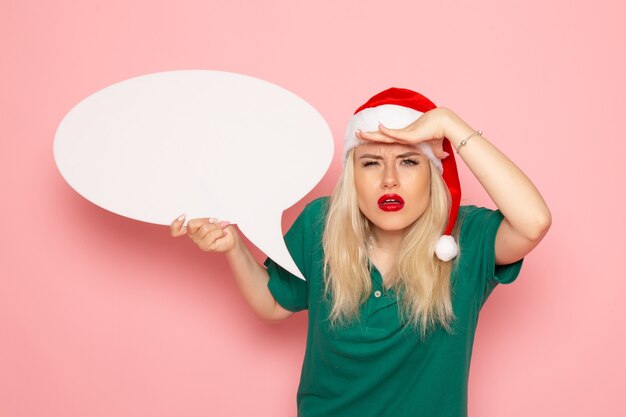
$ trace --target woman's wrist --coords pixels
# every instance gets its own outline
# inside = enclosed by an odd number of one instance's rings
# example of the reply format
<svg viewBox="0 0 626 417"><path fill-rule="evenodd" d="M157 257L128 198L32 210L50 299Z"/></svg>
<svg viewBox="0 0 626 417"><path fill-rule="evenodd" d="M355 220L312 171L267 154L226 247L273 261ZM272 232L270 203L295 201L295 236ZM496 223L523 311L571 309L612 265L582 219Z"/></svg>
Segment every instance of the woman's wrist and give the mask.
<svg viewBox="0 0 626 417"><path fill-rule="evenodd" d="M243 252L242 247L243 245L245 248L245 244L242 241L239 235L235 230L234 225L229 231L233 236L233 245L231 248L224 252L224 254L229 261L234 261L236 262Z"/></svg>
<svg viewBox="0 0 626 417"><path fill-rule="evenodd" d="M455 150L458 150L462 141L476 131L464 121L455 113L449 109L445 108L442 108L442 118L443 134L451 143Z"/></svg>

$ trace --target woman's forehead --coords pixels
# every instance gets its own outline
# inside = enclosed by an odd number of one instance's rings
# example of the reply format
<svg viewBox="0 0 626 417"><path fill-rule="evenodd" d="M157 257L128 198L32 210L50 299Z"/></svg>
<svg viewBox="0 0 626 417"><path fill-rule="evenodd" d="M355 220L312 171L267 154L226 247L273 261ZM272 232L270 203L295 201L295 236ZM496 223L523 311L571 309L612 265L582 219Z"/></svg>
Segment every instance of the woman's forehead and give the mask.
<svg viewBox="0 0 626 417"><path fill-rule="evenodd" d="M358 145L355 149L355 156L359 156L365 154L371 154L378 155L382 156L392 154L390 155L402 154L410 152L415 152L421 155L421 152L419 148L413 145L407 145L395 143L365 143Z"/></svg>

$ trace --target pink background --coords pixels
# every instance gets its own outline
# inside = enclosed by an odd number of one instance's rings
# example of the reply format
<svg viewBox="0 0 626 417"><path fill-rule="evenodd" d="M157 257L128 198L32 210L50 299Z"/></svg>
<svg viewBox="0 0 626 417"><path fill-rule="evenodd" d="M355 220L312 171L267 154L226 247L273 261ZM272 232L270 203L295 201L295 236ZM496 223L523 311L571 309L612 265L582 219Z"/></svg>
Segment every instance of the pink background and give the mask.
<svg viewBox="0 0 626 417"><path fill-rule="evenodd" d="M625 248L624 133L617 125L626 117L625 7L623 1L529 1L503 5L502 1L444 2L392 1L179 1L177 7L161 1L0 1L1 76L0 81L0 168L2 239L0 271L0 416L295 416L295 396L304 349L306 312L276 326L259 322L241 298L222 256L202 253L186 239L170 239L167 228L140 223L103 211L76 194L62 179L52 160L54 130L69 109L89 94L115 82L146 73L178 69L211 69L244 73L282 85L314 105L327 119L339 144L347 118L369 96L392 85L419 90L440 105L452 108L514 160L534 181L553 211L553 227L543 243L530 255L516 284L497 288L481 314L470 378L470 416L623 416L624 331L626 283L617 264ZM306 201L330 193L341 166L337 155L327 176L307 198L285 213L284 228L289 226ZM473 176L462 166L465 202L494 207Z"/></svg>

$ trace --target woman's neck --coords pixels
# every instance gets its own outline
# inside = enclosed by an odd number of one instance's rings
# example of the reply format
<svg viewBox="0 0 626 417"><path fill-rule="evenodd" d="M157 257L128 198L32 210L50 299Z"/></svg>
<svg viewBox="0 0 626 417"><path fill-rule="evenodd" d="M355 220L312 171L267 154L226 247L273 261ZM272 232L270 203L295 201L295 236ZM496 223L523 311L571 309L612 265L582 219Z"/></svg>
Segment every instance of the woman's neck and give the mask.
<svg viewBox="0 0 626 417"><path fill-rule="evenodd" d="M383 285L388 289L392 284L388 274L392 269L395 262L397 253L400 247L404 235L403 231L384 231L373 227L369 240L369 252L370 260L376 267L380 273L383 279Z"/></svg>
<svg viewBox="0 0 626 417"><path fill-rule="evenodd" d="M375 242L375 245L377 249L388 254L395 256L399 249L402 241L404 237L404 230L394 231L387 231L374 227L372 230L372 236Z"/></svg>

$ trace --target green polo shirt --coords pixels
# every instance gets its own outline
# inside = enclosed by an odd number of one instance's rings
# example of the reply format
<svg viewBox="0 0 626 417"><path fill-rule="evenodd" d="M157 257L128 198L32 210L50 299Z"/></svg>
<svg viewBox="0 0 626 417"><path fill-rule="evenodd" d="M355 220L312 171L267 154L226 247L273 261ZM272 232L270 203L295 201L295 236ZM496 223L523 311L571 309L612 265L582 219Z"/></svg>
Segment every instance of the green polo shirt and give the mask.
<svg viewBox="0 0 626 417"><path fill-rule="evenodd" d="M322 238L329 197L322 197L308 204L285 236L286 245L307 281L297 278L268 258L265 262L270 278L268 287L279 304L290 311L308 310L308 328L306 349L297 396L298 417L330 416L335 417L386 417L461 417L467 415L467 389L472 349L479 312L490 293L498 283L510 283L518 276L523 260L504 266L495 265L495 235L503 217L500 212L474 206L461 206L459 213L460 230L459 235L460 256L456 260L451 275L453 309L457 319L453 322L453 336L441 328L436 328L426 340L420 341L419 335L409 326L405 327L399 319L397 293L383 288L381 274L372 267L372 293L360 309L361 319L347 326L331 329L328 320L331 304L324 297Z"/></svg>

